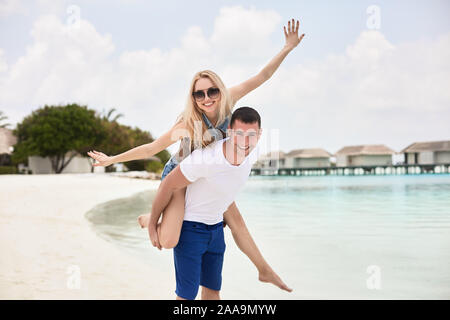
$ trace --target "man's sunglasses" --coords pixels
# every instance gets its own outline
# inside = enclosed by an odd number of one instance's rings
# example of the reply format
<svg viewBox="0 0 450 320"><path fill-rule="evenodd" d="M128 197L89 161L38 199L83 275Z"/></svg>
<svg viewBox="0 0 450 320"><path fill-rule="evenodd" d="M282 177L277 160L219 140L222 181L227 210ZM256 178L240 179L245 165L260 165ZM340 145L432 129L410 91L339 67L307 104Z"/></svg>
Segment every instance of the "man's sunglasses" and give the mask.
<svg viewBox="0 0 450 320"><path fill-rule="evenodd" d="M203 90L194 91L192 94L195 100L197 101L201 101L205 99L205 90L209 98L214 99L218 97L220 93L220 91L218 88L214 87L210 87L210 88Z"/></svg>

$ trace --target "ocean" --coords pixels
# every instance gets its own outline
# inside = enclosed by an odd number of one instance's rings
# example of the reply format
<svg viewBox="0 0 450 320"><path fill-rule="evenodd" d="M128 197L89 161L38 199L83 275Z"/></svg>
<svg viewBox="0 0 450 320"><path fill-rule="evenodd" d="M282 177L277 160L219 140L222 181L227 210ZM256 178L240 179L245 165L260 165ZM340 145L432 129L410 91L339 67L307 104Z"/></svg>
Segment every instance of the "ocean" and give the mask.
<svg viewBox="0 0 450 320"><path fill-rule="evenodd" d="M225 228L226 250L223 269L223 281L221 295L222 299L450 299L450 174L422 174L418 175L315 176L251 176L235 201L255 242L267 262L294 292L288 293L270 284L259 282L256 268L235 244L229 228ZM91 209L86 215L94 231L101 237L149 265L149 273L145 277L152 276L151 270L157 270L161 275L161 281L172 281L175 290L175 279L172 250L158 250L150 245L147 230L139 227L137 221L139 215L150 211L155 191L148 190L132 196L103 203Z"/></svg>

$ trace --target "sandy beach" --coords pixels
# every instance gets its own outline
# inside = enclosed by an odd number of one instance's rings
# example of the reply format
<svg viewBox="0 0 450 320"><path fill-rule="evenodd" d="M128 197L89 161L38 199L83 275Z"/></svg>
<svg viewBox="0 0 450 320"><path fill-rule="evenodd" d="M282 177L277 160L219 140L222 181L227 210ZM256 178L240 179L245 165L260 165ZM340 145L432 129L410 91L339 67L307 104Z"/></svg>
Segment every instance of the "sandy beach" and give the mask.
<svg viewBox="0 0 450 320"><path fill-rule="evenodd" d="M171 281L161 281L161 275L150 269L149 265L122 251L112 244L99 237L91 228L84 216L86 212L99 203L131 195L148 189L156 189L161 181L119 177L101 173L85 174L0 175L0 249L2 258L0 264L0 299L174 299ZM149 250L153 249L149 241Z"/></svg>

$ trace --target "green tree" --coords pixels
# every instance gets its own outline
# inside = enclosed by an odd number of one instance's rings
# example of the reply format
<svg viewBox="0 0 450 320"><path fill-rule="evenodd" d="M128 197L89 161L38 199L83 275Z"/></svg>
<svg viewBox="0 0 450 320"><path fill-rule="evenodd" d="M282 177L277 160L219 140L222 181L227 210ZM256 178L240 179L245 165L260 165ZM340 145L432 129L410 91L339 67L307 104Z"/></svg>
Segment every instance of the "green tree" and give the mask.
<svg viewBox="0 0 450 320"><path fill-rule="evenodd" d="M106 154L111 155L121 153L129 149L132 144L132 141L128 131L127 127L116 122L110 122L105 119L102 119L101 122L103 128L105 132L105 139L95 148L90 148L100 150Z"/></svg>
<svg viewBox="0 0 450 320"><path fill-rule="evenodd" d="M162 172L163 168L164 168L164 164L158 161L149 161L145 168L147 170L145 171L158 173Z"/></svg>
<svg viewBox="0 0 450 320"><path fill-rule="evenodd" d="M106 133L102 123L101 119L97 117L94 110L90 110L85 106L81 106L77 104L70 104L63 106L50 106L46 105L42 108L35 110L21 122L13 132L16 136L18 140L13 153L12 158L15 163L26 162L28 157L33 155L50 158L52 168L55 173L61 173L62 171L77 154L85 155L87 151L100 144L105 139ZM72 154L66 155L71 150Z"/></svg>
<svg viewBox="0 0 450 320"><path fill-rule="evenodd" d="M138 171L146 170L154 172L160 171L161 166L163 166L167 162L170 157L170 153L166 150L164 150L155 155L161 162L150 159L139 160L135 160L124 163L124 164L129 170ZM150 133L146 131L143 131L137 127L133 129L129 127L127 127L128 132L130 137L131 145L130 149L143 144L151 143L155 140Z"/></svg>

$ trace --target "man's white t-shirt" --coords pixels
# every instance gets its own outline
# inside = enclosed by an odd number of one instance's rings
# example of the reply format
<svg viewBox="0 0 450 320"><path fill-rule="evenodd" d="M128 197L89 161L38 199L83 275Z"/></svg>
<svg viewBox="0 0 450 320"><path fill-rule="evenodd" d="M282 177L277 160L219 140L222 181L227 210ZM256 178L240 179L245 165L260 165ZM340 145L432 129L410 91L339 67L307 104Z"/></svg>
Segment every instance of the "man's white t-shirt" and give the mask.
<svg viewBox="0 0 450 320"><path fill-rule="evenodd" d="M223 151L223 143L230 138L228 137L224 139L216 141L204 148L195 150L179 164L181 172L189 181L194 182L187 186L185 197L185 209L184 220L200 222L211 225L221 222L223 219L223 214L233 202L238 193L247 180L250 174L252 165L257 161L258 154L257 147L253 149L240 165L232 165L225 157Z"/></svg>

